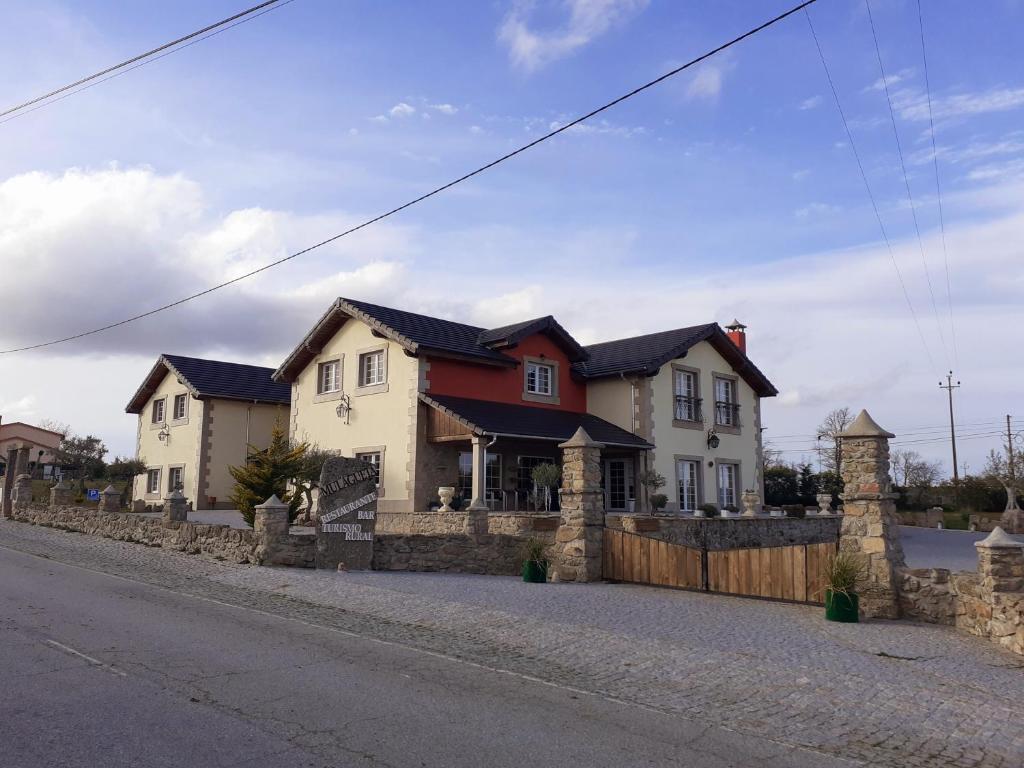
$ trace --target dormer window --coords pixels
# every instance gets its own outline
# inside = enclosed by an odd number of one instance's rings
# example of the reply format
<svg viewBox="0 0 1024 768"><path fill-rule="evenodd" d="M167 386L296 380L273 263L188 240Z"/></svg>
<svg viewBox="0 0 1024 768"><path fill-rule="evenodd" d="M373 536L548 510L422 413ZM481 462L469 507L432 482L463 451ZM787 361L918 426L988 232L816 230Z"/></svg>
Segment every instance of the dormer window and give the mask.
<svg viewBox="0 0 1024 768"><path fill-rule="evenodd" d="M546 364L530 362L526 367L526 392L530 394L549 396L553 395L554 366Z"/></svg>

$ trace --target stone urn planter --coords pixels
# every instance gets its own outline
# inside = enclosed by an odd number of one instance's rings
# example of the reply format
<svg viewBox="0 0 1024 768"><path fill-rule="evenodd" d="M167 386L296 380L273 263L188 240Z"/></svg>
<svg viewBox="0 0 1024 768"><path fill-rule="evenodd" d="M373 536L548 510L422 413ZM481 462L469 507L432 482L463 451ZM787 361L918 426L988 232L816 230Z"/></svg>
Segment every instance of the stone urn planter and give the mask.
<svg viewBox="0 0 1024 768"><path fill-rule="evenodd" d="M748 517L753 517L757 515L760 504L760 497L756 490L748 489L741 494L741 502L743 510L743 516Z"/></svg>
<svg viewBox="0 0 1024 768"><path fill-rule="evenodd" d="M824 515L831 514L831 503L832 499L831 494L816 494L816 500L819 506L820 514Z"/></svg>
<svg viewBox="0 0 1024 768"><path fill-rule="evenodd" d="M442 486L438 488L438 496L441 502L440 512L446 513L454 511L450 505L455 495L456 487L446 486Z"/></svg>

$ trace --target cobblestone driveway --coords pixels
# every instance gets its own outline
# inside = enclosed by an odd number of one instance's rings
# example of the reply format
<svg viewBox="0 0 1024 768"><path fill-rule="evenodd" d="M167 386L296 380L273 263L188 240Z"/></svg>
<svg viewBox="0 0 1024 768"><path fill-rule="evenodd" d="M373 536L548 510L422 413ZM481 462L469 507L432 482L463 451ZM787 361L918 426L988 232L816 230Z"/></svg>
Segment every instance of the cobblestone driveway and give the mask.
<svg viewBox="0 0 1024 768"><path fill-rule="evenodd" d="M842 756L875 766L1019 766L1024 764L1024 661L983 641L935 626L887 622L844 625L825 623L818 608L624 585L527 585L509 578L421 574L320 572L231 565L135 545L1 521L0 545L198 596L244 606L434 652L703 721L716 722L745 733Z"/></svg>

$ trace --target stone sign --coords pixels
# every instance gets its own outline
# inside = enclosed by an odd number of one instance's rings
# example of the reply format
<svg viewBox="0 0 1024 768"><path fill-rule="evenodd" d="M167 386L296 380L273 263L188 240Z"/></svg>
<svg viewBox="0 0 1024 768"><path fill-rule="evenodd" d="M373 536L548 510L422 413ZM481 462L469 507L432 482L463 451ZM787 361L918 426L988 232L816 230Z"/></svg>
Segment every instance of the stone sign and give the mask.
<svg viewBox="0 0 1024 768"><path fill-rule="evenodd" d="M358 459L339 457L333 457L326 460L322 469L319 487L316 568L344 568L354 570L365 570L371 567L377 504L376 470L370 463Z"/></svg>

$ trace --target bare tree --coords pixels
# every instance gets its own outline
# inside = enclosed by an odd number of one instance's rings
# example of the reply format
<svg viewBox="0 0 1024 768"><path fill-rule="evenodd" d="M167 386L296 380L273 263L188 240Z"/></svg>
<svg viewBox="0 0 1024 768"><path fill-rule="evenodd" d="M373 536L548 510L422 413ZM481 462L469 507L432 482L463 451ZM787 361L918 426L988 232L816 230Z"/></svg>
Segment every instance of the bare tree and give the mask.
<svg viewBox="0 0 1024 768"><path fill-rule="evenodd" d="M70 425L66 423L51 419L42 419L36 426L43 429L58 433L64 436L69 436L73 434L73 431Z"/></svg>
<svg viewBox="0 0 1024 768"><path fill-rule="evenodd" d="M916 451L900 449L896 448L892 451L890 459L893 475L893 480L896 485L905 488L921 488L933 486L937 483L941 475L941 462L935 461L930 462L925 459Z"/></svg>
<svg viewBox="0 0 1024 768"><path fill-rule="evenodd" d="M783 454L781 450L776 448L770 441L766 441L763 446L762 451L762 455L763 465L765 469L783 465Z"/></svg>
<svg viewBox="0 0 1024 768"><path fill-rule="evenodd" d="M1010 460L1010 453L1005 445L999 450L991 449L988 455L982 474L990 483L1002 486L1007 495L1007 511L1017 509L1016 496L1020 486L1020 474L1015 455L1014 460Z"/></svg>
<svg viewBox="0 0 1024 768"><path fill-rule="evenodd" d="M819 439L830 443L829 449L821 456L822 470L840 474L842 461L841 452L841 433L853 422L853 416L849 407L844 406L830 411L818 427L817 432Z"/></svg>

